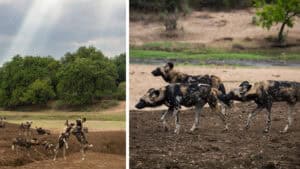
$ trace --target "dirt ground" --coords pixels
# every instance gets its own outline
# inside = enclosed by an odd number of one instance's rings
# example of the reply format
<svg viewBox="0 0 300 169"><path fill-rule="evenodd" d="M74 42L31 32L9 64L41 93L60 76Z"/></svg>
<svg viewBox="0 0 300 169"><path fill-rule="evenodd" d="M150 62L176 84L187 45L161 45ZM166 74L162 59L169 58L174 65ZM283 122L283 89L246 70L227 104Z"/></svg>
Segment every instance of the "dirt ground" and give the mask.
<svg viewBox="0 0 300 169"><path fill-rule="evenodd" d="M246 80L250 82L255 82L265 80L283 80L296 81L300 82L300 68L282 67L267 67L263 68L253 67L242 67L220 66L207 66L209 67L201 66L178 66L174 65L176 70L190 74L197 75L202 75L206 74L215 75L220 77L224 83L226 90L228 91L238 86L241 82ZM135 109L134 106L138 101L140 97L144 95L150 88L158 88L168 84L160 77L154 77L151 73L156 67L163 65L148 65L134 64L130 64L130 109ZM162 109L161 107L157 109Z"/></svg>
<svg viewBox="0 0 300 169"><path fill-rule="evenodd" d="M225 48L231 48L233 44L239 44L249 48L265 48L267 44L265 38L272 36L276 38L280 25L272 27L270 30L264 29L251 23L255 14L255 10L251 9L252 10L236 10L223 12L201 11L195 11L185 17L181 17L178 22L178 28L183 33L179 33L178 37L168 38L161 35L164 31L164 24L159 22L135 21L130 21L130 45L141 45L148 42L163 41L173 41L204 44L210 47ZM296 44L300 45L300 18L296 18L294 28L285 30L288 32L288 43Z"/></svg>
<svg viewBox="0 0 300 169"><path fill-rule="evenodd" d="M229 115L230 130L226 132L222 131L224 126L218 116L206 108L203 112L200 119L200 129L192 133L188 132L192 125L194 117L193 111L187 110L180 114L181 124L181 133L177 135L173 133L174 125L174 119L169 117L170 131L164 132L160 120L162 111L140 111L132 110L130 113L130 165L132 169L184 169L188 168L193 169L255 169L300 169L300 111L299 113L300 104L297 104L294 115L295 119L293 124L289 133L283 134L278 133L283 128L287 122L287 104L277 103L273 106L272 120L272 126L270 131L267 135L262 132L265 124L265 115L264 111L257 115L254 119L249 130L243 130L248 113L256 106L252 103L245 103L237 106L228 111Z"/></svg>
<svg viewBox="0 0 300 169"><path fill-rule="evenodd" d="M37 146L36 151L30 150L30 157L23 151L18 154L11 150L11 145L12 139L18 136L18 126L14 124L9 124L9 122L5 128L0 128L0 168L8 169L13 168L31 169L32 168L50 168L48 169L57 168L78 169L101 168L114 168L118 169L121 168L125 168L125 131L117 131L95 132L90 132L86 135L89 142L95 146L87 152L87 157L85 161L81 161L81 156L77 141L74 136L71 136L69 142L69 148L67 151L67 159L66 161L62 159L62 152L59 153L57 161L53 161L53 154L45 151L41 146ZM55 143L57 142L58 134L52 134L48 136L37 136L34 130L32 138L37 138L42 141L45 140Z"/></svg>

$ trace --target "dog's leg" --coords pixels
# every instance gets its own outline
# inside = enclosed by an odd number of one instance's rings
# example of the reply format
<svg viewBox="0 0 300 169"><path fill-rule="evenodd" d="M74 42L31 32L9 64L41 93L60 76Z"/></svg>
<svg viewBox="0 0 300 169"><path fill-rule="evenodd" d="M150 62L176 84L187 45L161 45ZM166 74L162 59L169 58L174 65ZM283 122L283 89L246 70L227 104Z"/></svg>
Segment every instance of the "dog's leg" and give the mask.
<svg viewBox="0 0 300 169"><path fill-rule="evenodd" d="M177 134L179 134L180 129L179 118L179 111L176 107L173 111L173 115L175 116L175 128L174 132Z"/></svg>
<svg viewBox="0 0 300 169"><path fill-rule="evenodd" d="M168 125L166 120L166 116L174 109L170 108L169 107L168 111L164 112L162 116L161 115L162 124L163 122L163 127L165 131L168 131Z"/></svg>
<svg viewBox="0 0 300 169"><path fill-rule="evenodd" d="M249 129L250 127L250 122L252 121L253 117L255 117L257 113L261 111L263 108L259 106L258 107L254 109L251 113L249 113L247 120L247 122L245 128L245 129Z"/></svg>
<svg viewBox="0 0 300 169"><path fill-rule="evenodd" d="M55 147L53 151L54 153L54 159L52 160L56 161L56 159L59 149L59 145L58 143L56 147Z"/></svg>
<svg viewBox="0 0 300 169"><path fill-rule="evenodd" d="M197 106L196 104L195 113L195 120L193 125L191 129L189 130L193 132L196 128L197 130L199 126L199 117L201 113L202 109L202 105L198 104Z"/></svg>
<svg viewBox="0 0 300 169"><path fill-rule="evenodd" d="M228 125L225 114L221 113L223 112L217 109L219 108L215 109L217 110L217 113L224 124L225 128L224 127L224 131L228 131Z"/></svg>
<svg viewBox="0 0 300 169"><path fill-rule="evenodd" d="M83 144L81 144L81 150L82 156L82 160L85 160L85 148Z"/></svg>
<svg viewBox="0 0 300 169"><path fill-rule="evenodd" d="M264 131L263 130L264 133L268 133L270 129L271 125L271 111L272 103L270 103L272 102L268 103L267 108L267 116L266 125Z"/></svg>
<svg viewBox="0 0 300 169"><path fill-rule="evenodd" d="M294 110L295 106L296 105L293 105L289 104L288 107L288 125L287 123L285 127L282 132L281 130L281 133L286 133L291 125L292 125L293 119L292 114Z"/></svg>
<svg viewBox="0 0 300 169"><path fill-rule="evenodd" d="M64 144L63 149L63 157L65 161L66 159L66 146Z"/></svg>

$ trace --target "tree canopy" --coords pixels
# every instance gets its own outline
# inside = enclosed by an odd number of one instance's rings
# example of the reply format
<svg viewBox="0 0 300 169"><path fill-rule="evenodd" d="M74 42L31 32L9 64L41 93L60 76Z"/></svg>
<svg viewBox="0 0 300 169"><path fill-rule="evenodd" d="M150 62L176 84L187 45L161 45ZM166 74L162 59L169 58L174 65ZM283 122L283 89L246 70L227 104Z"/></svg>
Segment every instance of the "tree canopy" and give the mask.
<svg viewBox="0 0 300 169"><path fill-rule="evenodd" d="M258 16L258 23L263 27L269 29L274 25L278 24L282 24L281 25L278 35L278 40L279 42L283 42L284 38L283 34L285 26L292 27L293 27L294 23L295 16L300 15L300 1L298 0L272 0L268 3L264 0L255 0L255 5L257 9L256 15Z"/></svg>
<svg viewBox="0 0 300 169"><path fill-rule="evenodd" d="M68 52L59 61L50 56L45 57L39 56L24 56L17 55L10 61L4 64L0 69L0 107L13 108L19 106L28 105L45 104L51 99L62 100L64 104L73 105L91 104L96 99L100 99L108 97L115 96L120 95L117 84L125 80L125 55L122 54L112 59L105 57L102 52L94 47L80 47L76 52L72 53Z"/></svg>

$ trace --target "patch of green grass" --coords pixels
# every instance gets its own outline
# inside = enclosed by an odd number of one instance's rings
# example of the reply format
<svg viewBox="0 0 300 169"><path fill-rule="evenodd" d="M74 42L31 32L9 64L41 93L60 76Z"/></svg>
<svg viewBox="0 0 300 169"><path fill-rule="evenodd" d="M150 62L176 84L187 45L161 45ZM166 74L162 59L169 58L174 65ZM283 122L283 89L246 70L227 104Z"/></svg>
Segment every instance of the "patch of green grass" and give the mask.
<svg viewBox="0 0 300 169"><path fill-rule="evenodd" d="M276 55L270 55L257 52L253 53L225 52L218 52L214 53L214 52L195 54L196 53L178 52L171 52L163 51L149 50L131 49L130 52L130 57L136 58L151 59L189 59L210 60L241 60L300 60L300 54L288 54L290 53L283 55L282 54Z"/></svg>
<svg viewBox="0 0 300 169"><path fill-rule="evenodd" d="M248 53L232 53L228 52L220 53L211 53L199 54L180 52L168 52L164 51L144 50L143 50L134 49L130 50L130 57L137 58L147 58L152 59L157 58L157 59L161 58L166 59L192 59L207 60L211 59L218 60L234 59L245 60L264 60L271 59L270 57L258 54Z"/></svg>
<svg viewBox="0 0 300 169"><path fill-rule="evenodd" d="M90 120L110 121L125 121L125 113L116 113L110 114L106 113L104 114L100 113L88 112L75 112L77 113L69 112L33 112L35 113L29 112L18 112L4 111L0 111L0 116L4 116L5 117L9 120L67 120L65 119L73 120L77 119L81 117L85 117Z"/></svg>
<svg viewBox="0 0 300 169"><path fill-rule="evenodd" d="M205 47L205 45L197 43L170 42L152 42L150 43L146 43L140 46L132 46L130 49L130 57L136 58L151 59L187 59L210 60L224 60L228 59L237 60L300 60L300 52L280 48L247 50L239 50L241 51L233 50L228 50L211 48Z"/></svg>

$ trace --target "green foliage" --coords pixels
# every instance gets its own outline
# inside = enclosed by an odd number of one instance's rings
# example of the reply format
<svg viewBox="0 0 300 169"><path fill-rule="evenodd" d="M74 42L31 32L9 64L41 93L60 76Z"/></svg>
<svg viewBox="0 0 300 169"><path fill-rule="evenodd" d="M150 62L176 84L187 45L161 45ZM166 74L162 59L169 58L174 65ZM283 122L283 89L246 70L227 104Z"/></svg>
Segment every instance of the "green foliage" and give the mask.
<svg viewBox="0 0 300 169"><path fill-rule="evenodd" d="M120 54L120 55L115 57L113 60L115 65L116 65L118 77L117 82L118 83L122 82L126 80L126 57L125 52L124 54Z"/></svg>
<svg viewBox="0 0 300 169"><path fill-rule="evenodd" d="M278 34L278 39L281 43L284 39L283 32L286 24L289 27L293 27L294 23L295 16L300 15L300 1L298 0L273 0L269 3L268 3L264 0L256 0L255 2L255 6L257 10L256 14L258 17L258 24L265 28L270 29L273 25L281 23L282 24L280 30Z"/></svg>
<svg viewBox="0 0 300 169"><path fill-rule="evenodd" d="M121 82L123 83L120 83L117 89L117 91L115 95L116 99L121 100L126 100L126 82Z"/></svg>
<svg viewBox="0 0 300 169"><path fill-rule="evenodd" d="M50 98L54 97L52 90L56 89L57 81L56 73L60 66L59 62L50 57L36 57L30 56L22 57L18 55L12 59L12 61L4 64L0 71L0 105L4 107L13 107L22 105L43 103ZM42 98L37 98L33 99L29 96L34 94L37 90L41 90L46 93L42 93ZM47 85L45 85L45 81L47 81ZM50 91L49 86L52 86Z"/></svg>
<svg viewBox="0 0 300 169"><path fill-rule="evenodd" d="M120 95L117 86L117 80L124 81L126 77L125 54L123 54L114 59L109 59L104 56L102 52L93 47L80 47L75 53L66 53L60 62L51 57L27 56L23 57L19 55L15 56L11 61L4 64L0 69L0 106L6 108L15 108L19 106L30 105L38 105L45 104L52 99L59 99L62 104L73 105L82 105L92 103L94 99L111 98L115 95Z"/></svg>
<svg viewBox="0 0 300 169"><path fill-rule="evenodd" d="M48 100L52 99L55 97L55 93L50 83L46 80L42 80L38 79L30 85L23 95L22 100L24 103L33 104L46 104Z"/></svg>
<svg viewBox="0 0 300 169"><path fill-rule="evenodd" d="M116 86L117 72L115 64L110 60L104 57L101 51L97 51L94 47L81 47L74 53L67 53L62 60L63 66L59 73L58 94L59 98L66 104L71 105L79 105L88 104L92 103L94 99L104 97L112 94L116 90Z"/></svg>

